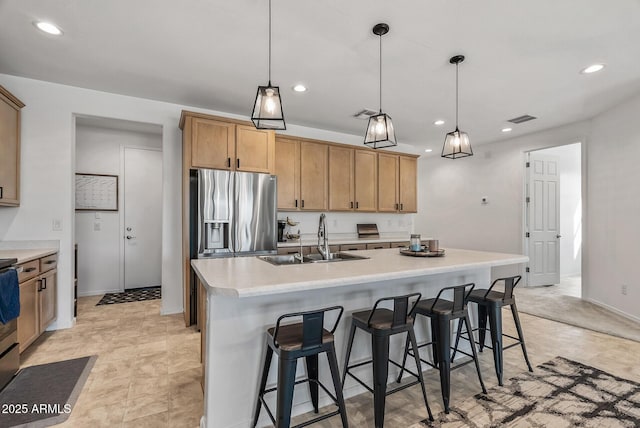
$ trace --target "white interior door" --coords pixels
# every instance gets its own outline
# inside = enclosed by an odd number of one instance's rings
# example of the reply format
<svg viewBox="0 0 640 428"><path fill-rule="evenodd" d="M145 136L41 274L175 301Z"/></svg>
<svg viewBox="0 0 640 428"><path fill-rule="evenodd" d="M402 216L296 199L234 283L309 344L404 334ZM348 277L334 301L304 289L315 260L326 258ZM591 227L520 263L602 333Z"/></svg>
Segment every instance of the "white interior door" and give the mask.
<svg viewBox="0 0 640 428"><path fill-rule="evenodd" d="M556 158L531 152L529 156L528 179L528 187L527 220L529 267L529 285L545 285L558 284L560 280L560 211L559 200L560 194L559 163Z"/></svg>
<svg viewBox="0 0 640 428"><path fill-rule="evenodd" d="M144 149L124 147L124 229L123 233L124 245L124 288L128 289L161 285L162 213L162 152L155 149Z"/></svg>

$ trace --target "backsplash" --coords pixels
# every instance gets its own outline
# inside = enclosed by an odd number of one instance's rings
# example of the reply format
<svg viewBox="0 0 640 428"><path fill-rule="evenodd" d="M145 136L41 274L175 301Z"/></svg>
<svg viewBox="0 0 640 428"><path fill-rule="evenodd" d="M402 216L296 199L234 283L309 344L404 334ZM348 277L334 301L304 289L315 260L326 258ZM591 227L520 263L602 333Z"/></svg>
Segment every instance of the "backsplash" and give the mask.
<svg viewBox="0 0 640 428"><path fill-rule="evenodd" d="M408 240L409 235L413 230L414 214L378 213L356 213L326 212L326 220L327 230L330 237L336 238L340 236L348 238L357 236L357 230L356 225L360 223L374 223L378 225L378 229L381 234L402 236L406 235ZM317 234L320 212L278 212L278 220L284 220L288 217L294 221L299 222L298 226L288 226L285 232L294 233L299 229L303 239L315 237Z"/></svg>

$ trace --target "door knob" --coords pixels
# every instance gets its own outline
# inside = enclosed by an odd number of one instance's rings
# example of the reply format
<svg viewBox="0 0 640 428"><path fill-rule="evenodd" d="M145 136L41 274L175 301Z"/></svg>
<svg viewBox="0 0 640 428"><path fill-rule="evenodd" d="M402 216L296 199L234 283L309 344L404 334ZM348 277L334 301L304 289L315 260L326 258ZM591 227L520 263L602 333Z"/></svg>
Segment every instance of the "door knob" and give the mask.
<svg viewBox="0 0 640 428"><path fill-rule="evenodd" d="M558 234L557 233L556 238L561 238L561 236L562 235Z"/></svg>
<svg viewBox="0 0 640 428"><path fill-rule="evenodd" d="M126 239L131 240L129 239L133 239L136 237L134 236L128 235L127 234Z"/></svg>

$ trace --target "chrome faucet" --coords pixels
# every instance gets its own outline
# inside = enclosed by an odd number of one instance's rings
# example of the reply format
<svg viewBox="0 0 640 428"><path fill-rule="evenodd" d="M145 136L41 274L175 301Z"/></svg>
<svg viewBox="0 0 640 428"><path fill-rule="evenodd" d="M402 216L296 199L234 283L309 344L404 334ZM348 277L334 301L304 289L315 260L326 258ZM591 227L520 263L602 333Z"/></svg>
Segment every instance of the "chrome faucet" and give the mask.
<svg viewBox="0 0 640 428"><path fill-rule="evenodd" d="M329 259L330 255L329 247L328 242L326 222L326 217L324 213L322 213L319 220L318 237L318 245L317 247L319 252L324 260Z"/></svg>
<svg viewBox="0 0 640 428"><path fill-rule="evenodd" d="M294 258L300 261L300 263L304 263L304 257L303 252L302 239L300 233L300 229L298 229L299 248L299 252L298 253L294 255Z"/></svg>

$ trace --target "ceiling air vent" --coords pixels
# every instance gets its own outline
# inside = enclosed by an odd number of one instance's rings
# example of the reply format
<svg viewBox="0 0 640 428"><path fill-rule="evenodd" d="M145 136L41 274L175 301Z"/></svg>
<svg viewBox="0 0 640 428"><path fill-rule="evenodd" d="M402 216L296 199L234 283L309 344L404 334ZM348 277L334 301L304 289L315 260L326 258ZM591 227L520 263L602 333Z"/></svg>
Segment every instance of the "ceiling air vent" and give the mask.
<svg viewBox="0 0 640 428"><path fill-rule="evenodd" d="M530 121L538 118L528 115L524 115L519 117L517 117L509 120L507 121L515 124L518 124Z"/></svg>
<svg viewBox="0 0 640 428"><path fill-rule="evenodd" d="M376 110L369 109L365 108L352 116L358 119L368 119L372 116L377 115L379 112Z"/></svg>

